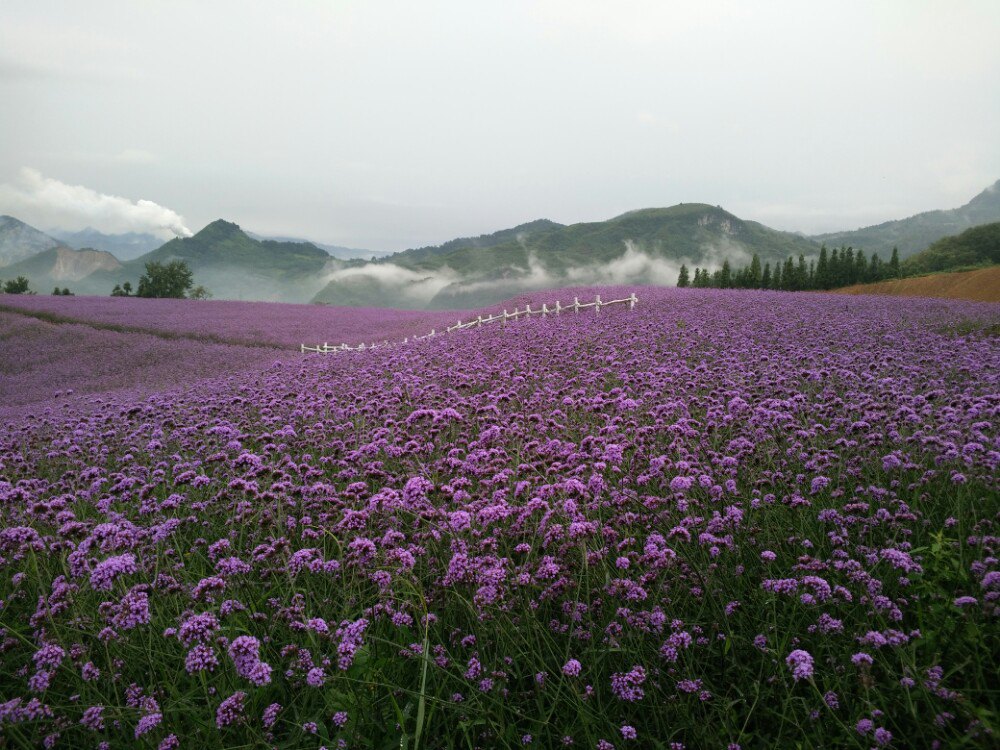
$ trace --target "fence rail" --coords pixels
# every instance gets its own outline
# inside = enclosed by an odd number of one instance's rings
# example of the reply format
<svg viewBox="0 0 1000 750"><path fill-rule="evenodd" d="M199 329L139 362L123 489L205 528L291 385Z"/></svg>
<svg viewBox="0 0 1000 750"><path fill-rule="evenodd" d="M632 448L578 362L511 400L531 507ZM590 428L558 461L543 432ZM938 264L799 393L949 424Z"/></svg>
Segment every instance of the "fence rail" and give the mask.
<svg viewBox="0 0 1000 750"><path fill-rule="evenodd" d="M479 316L475 319L464 322L460 320L455 324L441 331L434 329L422 336L407 337L401 342L390 342L386 340L353 346L344 343L332 346L328 343L312 346L300 344L301 353L318 353L329 354L350 351L361 351L387 347L430 338L441 335L470 328L477 328L483 325L500 321L504 327L508 321L516 321L522 316L540 315L543 317L571 312L577 314L582 310L593 307L597 316L602 308L619 304L628 304L630 310L634 309L639 299L634 292L627 298L605 301L598 294L593 302L581 303L578 297L574 297L573 303L566 306L557 300L551 308L544 302L539 309L532 309L529 302L522 311L516 307L512 313L504 309L502 313L492 314L486 317Z"/></svg>

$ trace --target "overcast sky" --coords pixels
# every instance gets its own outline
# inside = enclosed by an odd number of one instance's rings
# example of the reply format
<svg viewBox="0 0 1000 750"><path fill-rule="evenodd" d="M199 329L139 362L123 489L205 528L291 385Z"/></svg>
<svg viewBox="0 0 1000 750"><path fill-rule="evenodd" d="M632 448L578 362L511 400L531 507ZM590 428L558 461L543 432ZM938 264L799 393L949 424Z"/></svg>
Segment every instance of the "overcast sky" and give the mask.
<svg viewBox="0 0 1000 750"><path fill-rule="evenodd" d="M780 229L813 232L861 226L929 209L959 206L1000 176L1000 3L996 0L774 2L547 0L537 2L326 0L276 2L0 0L0 210L47 228L93 225L106 231L157 229L163 236L196 230L219 216L258 232L295 235L347 246L392 250L487 232L543 217L565 223L605 219L630 209L704 201Z"/></svg>

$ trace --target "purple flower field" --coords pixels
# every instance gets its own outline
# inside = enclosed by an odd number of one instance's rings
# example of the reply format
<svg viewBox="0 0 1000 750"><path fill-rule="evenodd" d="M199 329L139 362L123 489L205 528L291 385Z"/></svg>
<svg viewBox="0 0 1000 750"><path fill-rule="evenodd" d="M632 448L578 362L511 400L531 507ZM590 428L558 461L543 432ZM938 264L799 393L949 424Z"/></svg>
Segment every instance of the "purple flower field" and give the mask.
<svg viewBox="0 0 1000 750"><path fill-rule="evenodd" d="M15 747L548 748L995 747L1000 726L1000 558L1000 337L1000 306L947 301L705 290L643 289L638 307L485 327L387 349L307 357L254 348L258 360L210 365L183 387L152 393L106 391L100 409L63 398L5 418L0 433L0 745ZM185 332L236 330L235 319L213 319L198 306L187 324L180 306L163 317ZM346 340L287 315L272 341ZM399 337L400 317L358 312L348 325L379 332L359 339ZM10 346L32 334L3 317L3 367L11 368ZM188 340L155 339L179 358L197 357ZM42 393L27 377L4 393Z"/></svg>
<svg viewBox="0 0 1000 750"><path fill-rule="evenodd" d="M190 300L99 297L73 297L6 295L0 298L0 305L89 323L199 338L223 343L259 344L298 349L300 343L370 343L374 338L394 340L427 333L433 328L451 324L464 314L460 311L437 312L359 308L333 308L328 306L216 300Z"/></svg>
<svg viewBox="0 0 1000 750"><path fill-rule="evenodd" d="M152 335L101 330L82 324L55 324L27 316L0 312L0 418L15 413L26 413L28 404L40 404L42 408L62 408L85 395L113 391L148 394L200 379L248 368L257 368L275 361L275 350L210 343L191 339L167 340Z"/></svg>

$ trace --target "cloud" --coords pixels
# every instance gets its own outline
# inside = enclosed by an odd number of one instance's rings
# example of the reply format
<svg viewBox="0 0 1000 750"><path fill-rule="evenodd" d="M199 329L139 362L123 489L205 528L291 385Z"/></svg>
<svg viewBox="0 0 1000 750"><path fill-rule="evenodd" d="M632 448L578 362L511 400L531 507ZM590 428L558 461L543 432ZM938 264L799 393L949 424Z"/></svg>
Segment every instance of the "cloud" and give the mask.
<svg viewBox="0 0 1000 750"><path fill-rule="evenodd" d="M687 264L691 272L696 265L710 271L717 270L727 258L733 268L748 264L752 257L740 243L724 239L718 243L703 246L697 259L668 260L647 252L637 243L626 239L623 253L618 257L603 263L588 264L557 270L546 268L539 257L525 246L527 253L526 266L512 266L505 269L499 275L487 277L464 277L448 267L433 271L417 271L386 263L374 263L338 270L329 275L328 280L345 284L362 283L375 284L408 305L455 307L488 304L523 292L570 286L645 284L672 286L676 283L681 264Z"/></svg>
<svg viewBox="0 0 1000 750"><path fill-rule="evenodd" d="M164 238L176 236L186 237L192 234L179 214L154 202L142 199L134 201L124 197L104 194L81 185L69 185L53 178L45 177L37 170L25 167L20 170L19 177L14 183L0 184L0 211L9 213L33 225L48 229L78 230L90 227L106 233L145 232Z"/></svg>
<svg viewBox="0 0 1000 750"><path fill-rule="evenodd" d="M391 263L370 263L363 266L350 267L334 271L326 279L327 283L335 282L339 283L364 282L373 283L400 296L404 302L425 305L444 288L458 280L460 276L448 267L432 272L413 271Z"/></svg>

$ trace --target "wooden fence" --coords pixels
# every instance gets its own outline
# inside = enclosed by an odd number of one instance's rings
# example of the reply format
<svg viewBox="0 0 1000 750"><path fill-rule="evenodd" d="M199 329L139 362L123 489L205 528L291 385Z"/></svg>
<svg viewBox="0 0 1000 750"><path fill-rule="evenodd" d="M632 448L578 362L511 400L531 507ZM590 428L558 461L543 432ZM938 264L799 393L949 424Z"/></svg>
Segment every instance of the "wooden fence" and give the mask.
<svg viewBox="0 0 1000 750"><path fill-rule="evenodd" d="M404 344L470 328L478 328L485 324L500 322L504 326L510 321L516 321L522 316L540 315L543 317L571 312L577 314L582 310L593 307L597 316L603 307L621 304L628 304L630 310L634 309L638 299L634 292L627 298L605 301L598 294L594 302L582 303L575 296L572 304L564 305L557 300L551 308L544 302L539 309L532 309L529 302L523 310L514 309L513 313L504 309L502 313L492 314L486 317L479 316L475 319L464 322L460 320L455 324L440 332L433 329L427 335L407 337L401 342L393 342L385 341L368 344L362 343L353 347L344 343L332 346L327 343L315 346L308 346L303 343L300 347L302 353L320 353L327 354L351 351L358 351L382 348L400 343Z"/></svg>

